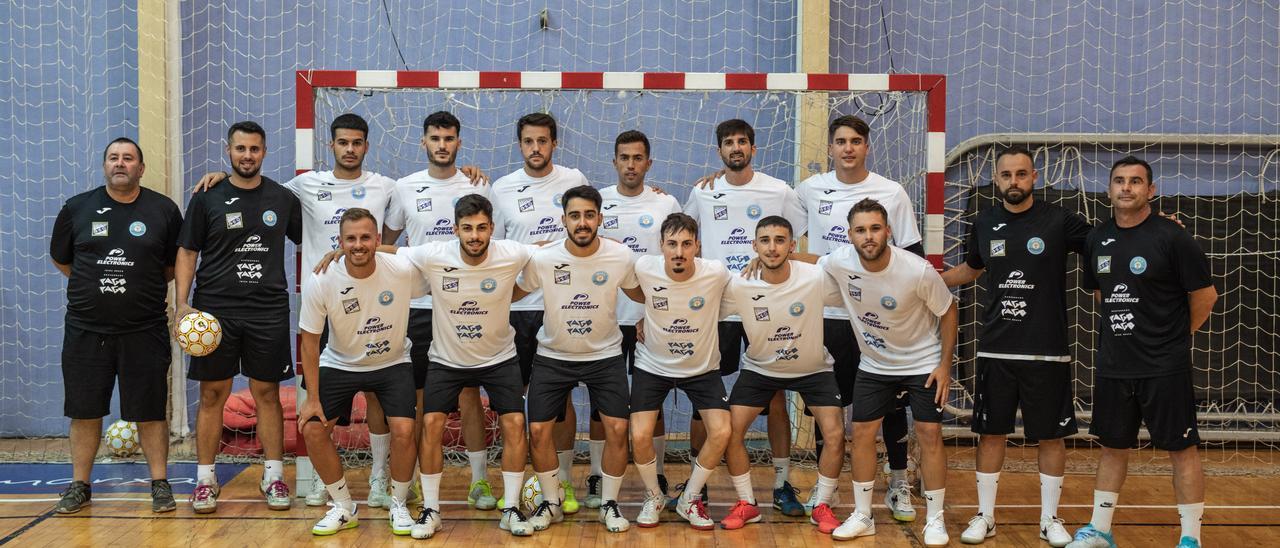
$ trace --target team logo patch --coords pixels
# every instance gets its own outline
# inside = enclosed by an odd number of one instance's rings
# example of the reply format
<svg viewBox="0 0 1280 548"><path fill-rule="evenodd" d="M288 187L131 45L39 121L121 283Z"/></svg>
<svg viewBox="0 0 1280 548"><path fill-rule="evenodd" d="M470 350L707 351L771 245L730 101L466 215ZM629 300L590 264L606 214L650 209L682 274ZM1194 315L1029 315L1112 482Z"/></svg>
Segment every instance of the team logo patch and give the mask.
<svg viewBox="0 0 1280 548"><path fill-rule="evenodd" d="M322 190L317 192L316 196L318 201L332 201L333 196L331 191L326 191Z"/></svg>
<svg viewBox="0 0 1280 548"><path fill-rule="evenodd" d="M240 212L231 213L225 214L225 223L227 229L239 229L243 228L243 218Z"/></svg>
<svg viewBox="0 0 1280 548"><path fill-rule="evenodd" d="M491 278L487 278L482 280L480 284L480 289L485 293L491 293L496 290L498 285L496 280Z"/></svg>
<svg viewBox="0 0 1280 548"><path fill-rule="evenodd" d="M833 206L833 202L830 201L822 200L819 205L818 211L820 215L830 215L832 211Z"/></svg>
<svg viewBox="0 0 1280 548"><path fill-rule="evenodd" d="M603 223L603 228L608 229L615 229L619 228L619 221L617 216L605 216Z"/></svg>
<svg viewBox="0 0 1280 548"><path fill-rule="evenodd" d="M990 240L990 255L993 257L1001 257L1005 256L1005 240Z"/></svg>
<svg viewBox="0 0 1280 548"><path fill-rule="evenodd" d="M754 307L754 316L757 321L770 321L769 311L767 307Z"/></svg>
<svg viewBox="0 0 1280 548"><path fill-rule="evenodd" d="M352 188L351 194L353 198L358 200L364 198L366 194L366 188L362 185L358 185Z"/></svg>
<svg viewBox="0 0 1280 548"><path fill-rule="evenodd" d="M442 282L441 287L442 291L451 292L458 292L459 286L459 279L455 277L450 277L446 276L442 278Z"/></svg>
<svg viewBox="0 0 1280 548"><path fill-rule="evenodd" d="M797 302L790 305L789 310L790 316L797 317L803 314L805 310L804 303Z"/></svg>
<svg viewBox="0 0 1280 548"><path fill-rule="evenodd" d="M713 206L713 220L728 220L728 206Z"/></svg>
<svg viewBox="0 0 1280 548"><path fill-rule="evenodd" d="M1027 251L1034 255L1039 255L1045 250L1045 243L1040 237L1034 237L1027 241Z"/></svg>
<svg viewBox="0 0 1280 548"><path fill-rule="evenodd" d="M129 229L130 234L136 237L142 236L146 233L147 229L146 224L140 221L135 221L130 224Z"/></svg>
<svg viewBox="0 0 1280 548"><path fill-rule="evenodd" d="M519 212L531 212L535 210L534 201L532 198L520 198L518 201L518 208Z"/></svg>
<svg viewBox="0 0 1280 548"><path fill-rule="evenodd" d="M262 215L262 219L263 223L270 227L274 227L278 220L278 216L274 211L270 210L265 210Z"/></svg>
<svg viewBox="0 0 1280 548"><path fill-rule="evenodd" d="M109 222L92 222L91 231L91 237L106 237L109 233Z"/></svg>
<svg viewBox="0 0 1280 548"><path fill-rule="evenodd" d="M344 313L349 314L355 313L360 311L360 306L358 298L352 298L350 299L344 299L342 302Z"/></svg>
<svg viewBox="0 0 1280 548"><path fill-rule="evenodd" d="M638 223L641 227L646 228L651 227L654 223L654 218L648 214L640 215Z"/></svg>
<svg viewBox="0 0 1280 548"><path fill-rule="evenodd" d="M690 299L689 304L690 309L696 311L702 309L705 305L705 299L700 296L696 296Z"/></svg>
<svg viewBox="0 0 1280 548"><path fill-rule="evenodd" d="M748 206L746 210L746 214L750 219L755 220L762 216L762 208L757 205L753 204Z"/></svg>
<svg viewBox="0 0 1280 548"><path fill-rule="evenodd" d="M555 207L562 207L562 203L563 193L556 193L553 198L553 203Z"/></svg>
<svg viewBox="0 0 1280 548"><path fill-rule="evenodd" d="M1136 256L1130 261L1129 266L1130 271L1135 275L1144 273L1147 268L1148 263L1143 256Z"/></svg>
<svg viewBox="0 0 1280 548"><path fill-rule="evenodd" d="M1097 273L1102 274L1111 272L1111 256L1098 256L1097 260L1096 269Z"/></svg>
<svg viewBox="0 0 1280 548"><path fill-rule="evenodd" d="M849 297L858 302L861 302L862 292L860 287L852 283L848 283L847 286Z"/></svg>
<svg viewBox="0 0 1280 548"><path fill-rule="evenodd" d="M570 271L558 269L554 269L553 274L554 284L559 285L570 285L571 276Z"/></svg>
<svg viewBox="0 0 1280 548"><path fill-rule="evenodd" d="M654 297L652 301L653 308L656 310L661 310L665 311L668 310L668 299L665 297Z"/></svg>
<svg viewBox="0 0 1280 548"><path fill-rule="evenodd" d="M384 306L390 305L394 300L394 295L391 291L387 290L381 292L378 297L379 303Z"/></svg>
<svg viewBox="0 0 1280 548"><path fill-rule="evenodd" d="M891 296L886 295L882 298L880 302L883 307L888 310L892 310L896 308L897 304L896 300Z"/></svg>
<svg viewBox="0 0 1280 548"><path fill-rule="evenodd" d="M604 271L598 271L593 274L592 278L592 282L597 286L604 285L608 280L608 274Z"/></svg>
<svg viewBox="0 0 1280 548"><path fill-rule="evenodd" d="M432 198L420 198L416 200L416 210L419 212L428 212L432 211Z"/></svg>

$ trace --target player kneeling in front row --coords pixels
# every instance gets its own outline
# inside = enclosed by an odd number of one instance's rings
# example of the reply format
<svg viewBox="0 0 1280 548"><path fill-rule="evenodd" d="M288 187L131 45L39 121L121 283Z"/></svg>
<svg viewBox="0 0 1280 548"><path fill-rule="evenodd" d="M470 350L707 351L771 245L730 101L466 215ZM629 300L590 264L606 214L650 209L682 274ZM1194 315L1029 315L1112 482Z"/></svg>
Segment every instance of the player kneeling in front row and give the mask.
<svg viewBox="0 0 1280 548"><path fill-rule="evenodd" d="M332 426L349 424L353 397L360 391L374 392L384 409L391 432L392 503L388 511L394 534L408 535L414 523L406 506L416 454L414 444L415 390L406 334L409 300L427 293L415 266L403 258L375 253L380 240L375 219L367 209L350 208L340 217L340 244L346 258L323 273L308 275L303 288L303 300L299 321L304 379L310 395L299 411L298 421L312 464L332 499L330 511L311 529L314 535L330 535L357 526L356 506L347 487L340 460L331 437ZM327 345L321 355L318 341L327 321L333 328Z"/></svg>
<svg viewBox="0 0 1280 548"><path fill-rule="evenodd" d="M827 502L836 488L844 454L842 404L832 358L823 345L823 304L842 305L835 285L819 266L790 260L795 246L791 223L781 216L768 216L757 224L753 246L757 254L758 278L732 277L724 294L722 312L740 315L749 344L742 360L743 368L730 396L732 432L726 454L729 469L739 500L721 522L724 529L737 529L761 519L752 490L749 461L745 444L745 432L777 392L785 390L797 391L811 410L826 442L819 457L819 471L811 520L826 535L841 525Z"/></svg>
<svg viewBox="0 0 1280 548"><path fill-rule="evenodd" d="M860 337L861 360L854 389L853 412L853 481L855 511L833 534L838 541L876 533L870 510L876 463L875 437L885 414L893 410L897 393L907 391L922 455L922 467L928 520L923 533L926 546L946 545L949 539L943 517L946 465L941 432L942 407L949 389L952 354L957 336L958 312L951 293L931 264L910 252L889 246L891 232L885 207L868 197L853 206L848 215L851 245L835 251L819 261L838 286L854 327Z"/></svg>

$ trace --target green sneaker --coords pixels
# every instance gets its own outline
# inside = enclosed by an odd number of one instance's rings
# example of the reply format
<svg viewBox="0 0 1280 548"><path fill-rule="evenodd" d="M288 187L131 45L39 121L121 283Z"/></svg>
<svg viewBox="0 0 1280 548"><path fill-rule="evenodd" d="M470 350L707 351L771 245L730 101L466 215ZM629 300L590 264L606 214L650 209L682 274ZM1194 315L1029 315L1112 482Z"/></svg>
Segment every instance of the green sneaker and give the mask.
<svg viewBox="0 0 1280 548"><path fill-rule="evenodd" d="M56 512L62 514L69 514L78 512L84 507L89 505L91 500L91 487L87 482L81 481L73 481L61 494L61 498L55 508Z"/></svg>
<svg viewBox="0 0 1280 548"><path fill-rule="evenodd" d="M579 511L580 505L575 496L574 489L570 481L562 480L561 483L561 487L564 494L564 499L561 504L564 514L575 514Z"/></svg>
<svg viewBox="0 0 1280 548"><path fill-rule="evenodd" d="M474 482L470 485L467 501L470 506L480 510L492 510L498 507L498 502L493 495L491 486L487 480L482 479Z"/></svg>

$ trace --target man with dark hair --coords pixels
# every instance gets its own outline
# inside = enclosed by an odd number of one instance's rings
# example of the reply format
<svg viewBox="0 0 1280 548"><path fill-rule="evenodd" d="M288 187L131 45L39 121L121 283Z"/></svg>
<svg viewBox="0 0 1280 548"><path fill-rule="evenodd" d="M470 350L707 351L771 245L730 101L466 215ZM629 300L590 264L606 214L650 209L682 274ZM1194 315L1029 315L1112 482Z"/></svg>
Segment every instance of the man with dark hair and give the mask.
<svg viewBox="0 0 1280 548"><path fill-rule="evenodd" d="M1095 378L1093 414L1090 430L1102 446L1096 478L1091 522L1076 532L1070 548L1114 547L1111 523L1119 492L1125 480L1129 450L1137 443L1140 424L1145 423L1154 447L1168 452L1173 470L1173 483L1181 524L1180 547L1198 547L1204 504L1204 481L1198 446L1195 392L1192 379L1191 352L1192 335L1206 322L1218 297L1204 253L1192 237L1172 221L1153 214L1150 202L1157 192L1149 163L1130 155L1117 161L1111 168L1108 195L1112 203L1114 217L1092 230L1087 241L1088 258L1081 286L1092 290L1101 316Z"/></svg>
<svg viewBox="0 0 1280 548"><path fill-rule="evenodd" d="M298 410L298 424L312 462L332 500L330 511L312 527L313 535L329 535L357 526L357 510L343 476L342 463L331 438L333 425L349 425L353 398L360 391L375 393L387 415L392 447L390 459L392 493L388 517L394 535L410 535L414 522L406 505L416 454L413 431L416 420L412 371L406 334L410 299L427 293L425 282L408 259L375 251L380 242L375 215L362 208L350 208L342 214L339 224L342 260L323 272L305 275L302 307L299 314L300 343L304 380L312 396ZM331 325L331 339L321 353L320 332Z"/></svg>
<svg viewBox="0 0 1280 548"><path fill-rule="evenodd" d="M752 169L752 160L756 150L754 129L746 122L737 118L720 123L715 130L717 149L726 171L707 188L693 187L683 210L702 226L703 256L723 262L731 273L739 273L752 257L753 226L759 219L769 216L782 216L797 226L803 226L804 217L799 196L787 183ZM778 392L768 407L768 429L775 471L774 506L788 516L804 515L804 510L788 480L791 448L789 423L784 392ZM745 336L740 317L734 313L718 325L719 334L720 372L726 376L738 372ZM696 414L690 428L693 448L699 449L705 432Z"/></svg>
<svg viewBox="0 0 1280 548"><path fill-rule="evenodd" d="M966 544L978 544L995 535L995 501L1008 435L1013 432L1019 407L1026 437L1038 442L1041 501L1040 537L1054 547L1064 547L1071 539L1057 513L1066 461L1065 438L1077 432L1073 403L1071 359L1067 337L1066 262L1069 252L1082 253L1091 226L1083 218L1056 205L1037 200L1032 196L1038 175L1030 152L1017 146L997 152L994 179L1001 206L983 210L974 221L968 237L966 261L942 273L948 287L971 283L987 272L983 325L978 341L977 372L972 430L980 435L976 461L978 511L960 537Z"/></svg>
<svg viewBox="0 0 1280 548"><path fill-rule="evenodd" d="M196 310L211 313L222 325L222 341L210 355L191 358L188 378L199 382L201 394L197 422L197 483L190 500L195 513L216 512L219 489L215 468L223 426L223 409L237 373L247 377L258 415L256 434L262 444L265 458L263 479L260 487L271 510L288 510L292 501L283 471L283 411L279 396L279 383L295 376L290 351L289 296L284 267L285 240L302 241L302 213L298 198L259 172L265 155L265 132L254 121L233 124L225 147L233 170L226 183L191 197L181 232L175 267L176 313L178 319ZM195 284L193 306L188 305L193 280Z"/></svg>
<svg viewBox="0 0 1280 548"><path fill-rule="evenodd" d="M553 158L557 145L557 126L554 118L545 113L531 113L520 118L517 123L517 139L524 162L521 168L495 181L490 192L494 210L493 235L494 239L508 239L527 244L557 240L567 236L559 219L562 213L563 195L571 188L588 184L586 177L578 170L553 164ZM543 300L541 291L535 291L511 306L510 324L515 331L515 341L524 385L528 385L533 360L538 348L537 334L543 322ZM558 419L555 436L560 468L560 476L565 495L563 511L570 514L577 512L579 504L576 499L571 479L576 420L572 401L566 404L565 413Z"/></svg>
<svg viewBox="0 0 1280 548"><path fill-rule="evenodd" d="M75 513L91 502L90 475L101 438L102 418L107 415L118 376L121 419L138 423L140 441L151 477L152 512L168 512L177 508L166 473L168 446L166 408L171 350L167 334L166 285L171 280L182 219L179 209L168 197L139 185L145 169L141 148L132 140L121 136L108 144L103 153L104 185L69 198L56 217L50 243L50 257L57 268L68 280L62 359L65 416L70 419L69 438L74 476L54 509L59 514Z"/></svg>

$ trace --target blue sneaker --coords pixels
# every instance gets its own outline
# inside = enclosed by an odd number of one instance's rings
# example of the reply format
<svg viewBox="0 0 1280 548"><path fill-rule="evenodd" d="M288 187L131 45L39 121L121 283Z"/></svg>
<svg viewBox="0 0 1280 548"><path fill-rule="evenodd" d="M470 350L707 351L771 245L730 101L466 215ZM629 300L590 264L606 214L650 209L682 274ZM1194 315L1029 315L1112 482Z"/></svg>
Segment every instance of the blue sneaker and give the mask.
<svg viewBox="0 0 1280 548"><path fill-rule="evenodd" d="M1117 546L1111 534L1097 530L1090 523L1076 531L1072 542L1067 545L1067 548L1116 548Z"/></svg>
<svg viewBox="0 0 1280 548"><path fill-rule="evenodd" d="M783 486L773 490L773 507L778 510L784 515L796 517L805 515L805 509L796 496L796 489L788 482L784 482Z"/></svg>
<svg viewBox="0 0 1280 548"><path fill-rule="evenodd" d="M1179 543L1176 548L1200 548L1200 542L1196 539L1192 537L1188 536L1182 536Z"/></svg>

